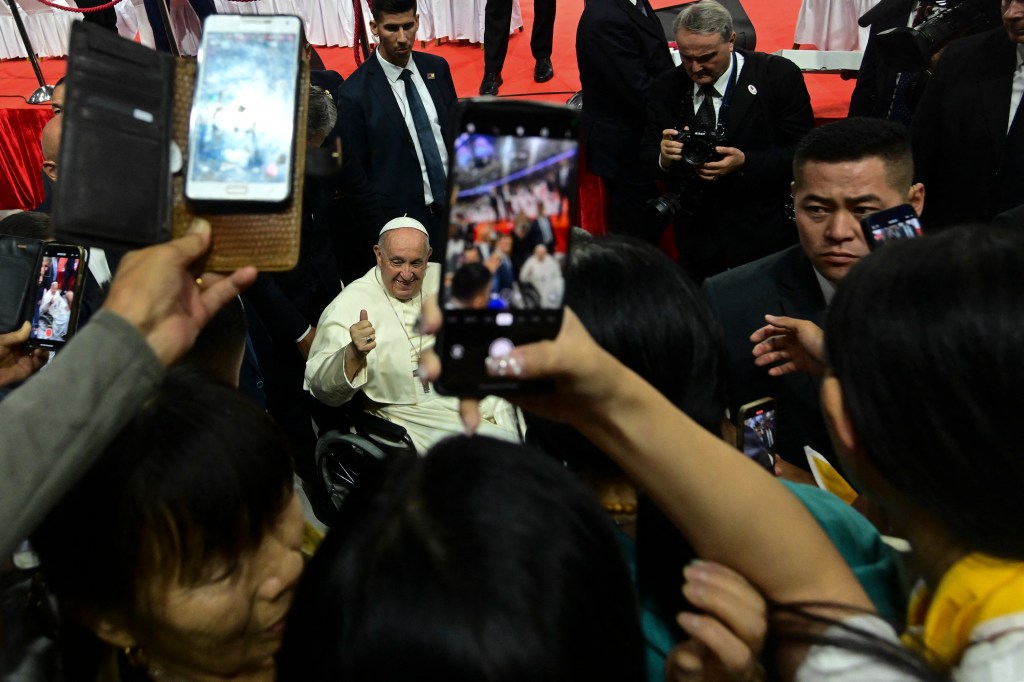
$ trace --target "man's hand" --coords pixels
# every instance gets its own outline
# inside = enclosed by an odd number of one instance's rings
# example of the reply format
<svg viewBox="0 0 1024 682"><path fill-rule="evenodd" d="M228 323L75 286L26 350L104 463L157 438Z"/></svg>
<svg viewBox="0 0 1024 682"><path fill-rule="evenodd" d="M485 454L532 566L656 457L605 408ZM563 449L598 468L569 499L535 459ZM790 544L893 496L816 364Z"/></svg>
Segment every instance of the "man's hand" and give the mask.
<svg viewBox="0 0 1024 682"><path fill-rule="evenodd" d="M351 339L349 346L352 350L357 358L364 358L372 350L376 347L375 332L374 328L368 318L367 310L364 309L360 311L360 318L358 322L349 327L349 331Z"/></svg>
<svg viewBox="0 0 1024 682"><path fill-rule="evenodd" d="M674 647L666 658L666 679L675 682L719 681L742 682L758 682L766 677L758 659L767 631L767 615L766 602L759 592L739 574L720 564L698 560L685 568L683 592L692 605L703 613L685 612L679 614L677 622L692 638Z"/></svg>
<svg viewBox="0 0 1024 682"><path fill-rule="evenodd" d="M484 263L485 267L493 274L498 270L502 262L501 254L498 248L494 246L488 258Z"/></svg>
<svg viewBox="0 0 1024 682"><path fill-rule="evenodd" d="M172 241L128 253L121 262L103 308L118 314L138 329L163 365L169 366L192 346L199 331L221 307L251 285L257 274L253 266L240 269L226 277L205 273L198 281L187 269L210 248L210 226L205 220L195 219L186 235Z"/></svg>
<svg viewBox="0 0 1024 682"><path fill-rule="evenodd" d="M740 170L745 164L745 154L740 150L736 148L719 146L714 150L724 158L706 163L696 168L697 175L702 179L712 181Z"/></svg>
<svg viewBox="0 0 1024 682"><path fill-rule="evenodd" d="M750 341L755 344L752 350L756 365L760 367L769 367L768 372L770 376L779 376L800 371L820 377L824 375L826 368L824 346L824 335L822 329L810 321L780 316L765 315L767 325L755 331L750 337Z"/></svg>
<svg viewBox="0 0 1024 682"><path fill-rule="evenodd" d="M20 329L9 333L0 335L0 387L16 382L25 380L45 364L47 353L40 349L32 349L25 345L30 336L31 326L30 322L25 322Z"/></svg>
<svg viewBox="0 0 1024 682"><path fill-rule="evenodd" d="M304 359L308 360L309 355L311 348L316 336L316 326L311 326L307 334L297 343L298 349L303 358Z"/></svg>
<svg viewBox="0 0 1024 682"><path fill-rule="evenodd" d="M659 162L663 168L667 169L682 160L683 144L675 139L679 135L679 131L674 129L664 129L662 135L662 139L660 143L660 155Z"/></svg>

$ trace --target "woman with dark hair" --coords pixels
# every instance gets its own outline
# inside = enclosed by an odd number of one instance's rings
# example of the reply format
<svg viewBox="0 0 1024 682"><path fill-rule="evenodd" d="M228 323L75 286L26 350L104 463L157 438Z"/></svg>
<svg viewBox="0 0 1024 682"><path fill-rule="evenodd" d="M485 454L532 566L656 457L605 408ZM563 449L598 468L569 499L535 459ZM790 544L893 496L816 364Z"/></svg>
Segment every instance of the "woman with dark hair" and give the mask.
<svg viewBox="0 0 1024 682"><path fill-rule="evenodd" d="M554 378L560 390L555 397L530 397L523 405L561 418L601 445L657 501L703 556L729 566L752 583L768 600L770 625L785 636L784 672L802 680L922 679L948 675L959 681L1024 679L1024 534L1020 530L1024 460L1019 456L1016 391L1024 377L1019 351L1024 332L1024 233L976 226L891 245L866 258L843 282L827 314L826 339L831 369L822 386L823 406L843 467L860 488L884 507L898 532L910 540L924 581L911 603L902 648L893 629L876 617L860 585L805 510L775 481L746 459L723 456L727 448L598 347L569 311L557 341L520 347L501 363L489 362L493 373L513 372L524 378ZM717 627L734 622L735 604L717 603ZM738 593L704 581L700 588L724 595Z"/></svg>
<svg viewBox="0 0 1024 682"><path fill-rule="evenodd" d="M171 372L163 385L49 516L33 537L48 586L59 599L63 612L90 632L92 637L69 631L64 668L72 680L118 679L273 680L273 659L282 639L284 623L304 561L300 553L304 528L301 509L292 489L292 470L285 440L266 414L238 392L180 368Z"/></svg>
<svg viewBox="0 0 1024 682"><path fill-rule="evenodd" d="M412 679L493 682L531 680L565 681L602 679L640 681L643 675L643 650L630 578L610 525L587 491L558 464L527 448L483 437L442 440L426 457L393 460L385 486L358 486L311 563L299 588L279 662L280 680L405 681Z"/></svg>
<svg viewBox="0 0 1024 682"><path fill-rule="evenodd" d="M603 349L636 373L709 432L735 441L734 428L726 419L723 345L718 325L700 293L685 273L656 247L627 237L575 240L567 275L566 301ZM637 493L623 471L599 449L573 428L528 415L527 441L564 462L584 480L623 533L622 545L635 564L648 657L648 679L663 679L664 659L682 633L673 627L677 611L693 608L679 592L682 567L695 558L694 550L648 498ZM894 614L898 600L895 567L877 532L859 515L835 497L809 486L787 484L827 531L880 610Z"/></svg>

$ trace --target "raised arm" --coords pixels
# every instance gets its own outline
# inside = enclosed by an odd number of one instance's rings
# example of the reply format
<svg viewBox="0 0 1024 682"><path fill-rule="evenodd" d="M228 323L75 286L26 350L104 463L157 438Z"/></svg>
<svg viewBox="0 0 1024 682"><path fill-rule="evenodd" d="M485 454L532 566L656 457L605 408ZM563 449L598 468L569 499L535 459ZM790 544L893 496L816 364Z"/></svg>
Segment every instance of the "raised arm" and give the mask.
<svg viewBox="0 0 1024 682"><path fill-rule="evenodd" d="M571 424L616 461L644 489L692 543L701 557L727 565L748 579L770 599L777 602L827 601L872 610L871 603L837 551L805 507L779 482L679 411L655 389L598 346L571 311L567 309L558 339L516 348L509 357L488 362L493 374L514 373L524 377L554 379L559 389L552 395L520 399L524 407Z"/></svg>

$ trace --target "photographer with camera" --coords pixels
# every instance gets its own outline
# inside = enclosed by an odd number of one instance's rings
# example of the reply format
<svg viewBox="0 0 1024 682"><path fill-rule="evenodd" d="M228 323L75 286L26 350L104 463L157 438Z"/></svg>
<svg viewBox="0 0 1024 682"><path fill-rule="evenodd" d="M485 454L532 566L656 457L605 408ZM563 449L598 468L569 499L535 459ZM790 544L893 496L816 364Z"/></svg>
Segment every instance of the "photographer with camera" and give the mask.
<svg viewBox="0 0 1024 682"><path fill-rule="evenodd" d="M783 58L736 48L731 14L715 0L701 0L683 7L673 24L682 65L659 77L652 86L642 152L645 166L658 174L670 191L650 204L665 219L673 219L682 265L696 281L776 251L796 242L796 233L788 210L794 146L813 125L813 114L803 76L795 64Z"/></svg>

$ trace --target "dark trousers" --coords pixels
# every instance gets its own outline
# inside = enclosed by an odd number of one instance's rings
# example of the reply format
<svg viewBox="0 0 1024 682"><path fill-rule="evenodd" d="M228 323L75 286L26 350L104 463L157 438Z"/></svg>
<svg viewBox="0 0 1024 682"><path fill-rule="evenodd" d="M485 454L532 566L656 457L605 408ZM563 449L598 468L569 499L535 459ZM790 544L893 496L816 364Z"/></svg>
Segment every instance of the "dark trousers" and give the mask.
<svg viewBox="0 0 1024 682"><path fill-rule="evenodd" d="M152 29L156 49L165 52L170 52L169 41L165 31L162 18L156 2L165 2L165 0L146 0L144 4L148 20ZM217 13L213 0L189 0L201 23L207 16Z"/></svg>
<svg viewBox="0 0 1024 682"><path fill-rule="evenodd" d="M83 21L96 24L104 27L112 31L117 31L116 24L117 17L114 9L110 8L102 11L85 13L83 15ZM107 3L110 0L84 0L75 3L81 8L87 8L96 7Z"/></svg>
<svg viewBox="0 0 1024 682"><path fill-rule="evenodd" d="M501 73L507 52L513 5L512 0L487 0L485 10L485 32L484 37L485 71L489 73ZM534 18L531 39L531 48L534 59L550 58L552 50L553 32L556 4L556 0L534 0Z"/></svg>

